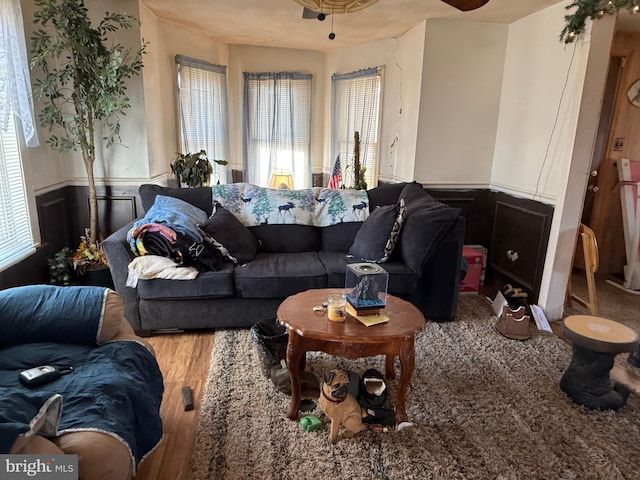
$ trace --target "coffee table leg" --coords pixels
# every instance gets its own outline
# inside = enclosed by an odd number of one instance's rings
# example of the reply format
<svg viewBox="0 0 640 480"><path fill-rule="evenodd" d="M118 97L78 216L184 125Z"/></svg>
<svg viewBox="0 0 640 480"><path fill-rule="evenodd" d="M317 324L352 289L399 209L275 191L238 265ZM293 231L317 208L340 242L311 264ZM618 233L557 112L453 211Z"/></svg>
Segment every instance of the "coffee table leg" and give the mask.
<svg viewBox="0 0 640 480"><path fill-rule="evenodd" d="M400 361L401 371L395 408L396 410L396 423L399 424L407 421L407 417L405 409L405 395L413 372L415 361L414 342L414 338L412 337L402 341L400 348Z"/></svg>
<svg viewBox="0 0 640 480"><path fill-rule="evenodd" d="M386 377L390 380L394 380L395 379L395 375L394 364L395 356L393 355L386 355L385 372Z"/></svg>
<svg viewBox="0 0 640 480"><path fill-rule="evenodd" d="M302 343L302 338L298 335L293 330L289 330L289 334L287 350L287 366L289 370L291 387L291 399L287 413L288 418L295 420L298 418L301 393L300 372L303 365L305 353Z"/></svg>

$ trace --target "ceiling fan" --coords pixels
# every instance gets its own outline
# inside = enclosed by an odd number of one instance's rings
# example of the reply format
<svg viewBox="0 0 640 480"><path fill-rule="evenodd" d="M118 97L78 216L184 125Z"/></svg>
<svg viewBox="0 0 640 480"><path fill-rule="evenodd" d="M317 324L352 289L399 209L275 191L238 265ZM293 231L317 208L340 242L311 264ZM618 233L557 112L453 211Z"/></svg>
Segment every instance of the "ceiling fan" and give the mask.
<svg viewBox="0 0 640 480"><path fill-rule="evenodd" d="M476 9L481 7L486 4L490 0L441 0L444 2L462 11L468 11Z"/></svg>
<svg viewBox="0 0 640 480"><path fill-rule="evenodd" d="M377 2L379 0L293 0L303 6L302 19L313 19L324 20L326 16L335 13L349 13L361 10ZM490 0L440 0L462 11L470 11L481 7L486 4Z"/></svg>

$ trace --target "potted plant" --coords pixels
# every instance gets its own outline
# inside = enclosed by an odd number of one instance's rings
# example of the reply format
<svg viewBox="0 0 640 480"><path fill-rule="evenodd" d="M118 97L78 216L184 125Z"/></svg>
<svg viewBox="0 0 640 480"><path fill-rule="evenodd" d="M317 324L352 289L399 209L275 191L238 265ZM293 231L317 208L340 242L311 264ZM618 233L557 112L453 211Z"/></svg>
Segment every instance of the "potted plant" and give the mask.
<svg viewBox="0 0 640 480"><path fill-rule="evenodd" d="M107 13L97 26L92 25L83 0L34 0L35 5L40 8L34 13L34 23L40 25L31 38L32 67L41 67L41 76L34 83L34 94L42 103L38 117L41 125L52 132L46 143L52 148L62 153L81 152L88 179L90 220L88 244L98 247L99 229L97 200L94 175L97 142L103 142L107 148L120 141L120 118L130 106L126 91L126 83L128 79L139 74L143 66L142 57L147 44L132 52L114 40L116 32L120 29L128 29L140 23L134 16L118 13Z"/></svg>
<svg viewBox="0 0 640 480"><path fill-rule="evenodd" d="M176 180L179 185L185 185L191 188L202 186L209 186L211 177L214 172L214 168L208 158L205 150L201 150L196 153L177 153L177 157L173 161L170 166L172 172L175 176ZM213 160L215 164L223 166L229 162L223 160Z"/></svg>
<svg viewBox="0 0 640 480"><path fill-rule="evenodd" d="M80 244L71 257L71 262L75 271L83 277L83 283L90 285L104 286L113 288L113 284L109 269L107 260L100 242L91 242L89 229L85 229L85 235L81 236Z"/></svg>
<svg viewBox="0 0 640 480"><path fill-rule="evenodd" d="M73 253L69 247L65 247L48 258L49 274L49 283L53 285L68 286L74 283L72 260Z"/></svg>

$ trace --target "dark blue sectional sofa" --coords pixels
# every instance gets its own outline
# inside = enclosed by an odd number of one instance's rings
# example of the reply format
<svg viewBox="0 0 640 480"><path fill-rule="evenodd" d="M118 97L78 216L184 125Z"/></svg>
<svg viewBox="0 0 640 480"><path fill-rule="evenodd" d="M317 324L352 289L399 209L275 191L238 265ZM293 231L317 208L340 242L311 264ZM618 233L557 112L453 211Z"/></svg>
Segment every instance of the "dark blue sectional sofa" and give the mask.
<svg viewBox="0 0 640 480"><path fill-rule="evenodd" d="M404 212L401 230L389 259L380 265L389 273L389 293L410 301L420 309L429 321L446 321L455 319L464 231L464 220L457 209L446 206L430 197L419 184L414 182L385 185L366 191L370 215L362 221L340 222L327 226L264 223L245 227L258 248L238 264L226 260L219 269L201 271L194 280L145 279L139 281L135 288L125 286L129 263L135 258L127 236L133 225L127 225L112 234L103 243L116 289L124 301L126 308L125 314L136 332L143 333L167 329L184 329L249 327L262 320L275 317L278 304L288 296L311 288L344 287L346 264L368 260L357 253L364 242L365 250L373 244L388 244L390 225L387 220L373 224L383 217L398 221L401 198ZM146 212L151 208L157 195L176 197L202 209L211 218L218 214L210 188L175 189L153 185L142 185L139 192ZM237 225L226 227L219 224L215 236L229 234ZM271 218L287 218L287 212L281 210ZM231 235L228 241L232 243L237 238Z"/></svg>

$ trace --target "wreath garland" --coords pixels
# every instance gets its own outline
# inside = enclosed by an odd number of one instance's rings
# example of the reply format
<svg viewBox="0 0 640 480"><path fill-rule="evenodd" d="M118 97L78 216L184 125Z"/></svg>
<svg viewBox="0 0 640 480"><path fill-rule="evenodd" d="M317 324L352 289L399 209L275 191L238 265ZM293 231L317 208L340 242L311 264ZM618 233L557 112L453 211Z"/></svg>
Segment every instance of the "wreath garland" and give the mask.
<svg viewBox="0 0 640 480"><path fill-rule="evenodd" d="M565 20L566 24L560 35L560 39L566 43L570 43L574 41L578 35L583 32L587 19L595 20L602 17L607 14L614 15L620 10L627 9L632 13L636 13L640 12L640 0L576 0L565 8L567 11L577 7L576 11L569 15L565 15Z"/></svg>

